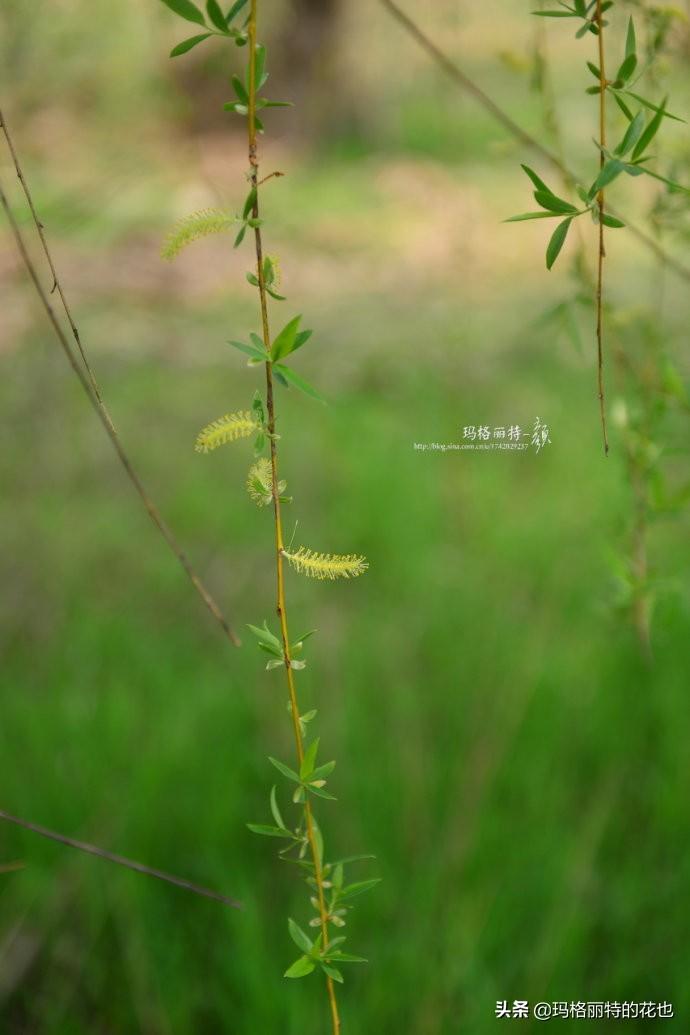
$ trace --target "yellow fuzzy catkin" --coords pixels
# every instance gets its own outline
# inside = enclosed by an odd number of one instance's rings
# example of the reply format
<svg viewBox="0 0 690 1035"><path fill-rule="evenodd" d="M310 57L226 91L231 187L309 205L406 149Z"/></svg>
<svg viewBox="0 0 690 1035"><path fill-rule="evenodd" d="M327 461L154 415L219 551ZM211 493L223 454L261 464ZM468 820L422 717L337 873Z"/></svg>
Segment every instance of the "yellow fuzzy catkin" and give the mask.
<svg viewBox="0 0 690 1035"><path fill-rule="evenodd" d="M270 461L266 458L262 458L253 464L249 471L246 484L248 493L251 499L260 507L268 505L272 500L272 470Z"/></svg>
<svg viewBox="0 0 690 1035"><path fill-rule="evenodd" d="M226 415L214 421L201 430L196 439L195 448L197 452L206 453L213 450L226 443L234 441L240 438L248 437L260 430L260 426L249 411L240 411L235 413Z"/></svg>
<svg viewBox="0 0 690 1035"><path fill-rule="evenodd" d="M164 259L171 260L177 256L183 248L195 240L213 234L222 232L231 229L237 221L237 217L225 211L214 209L204 209L191 214L179 220L169 233L163 245L161 254Z"/></svg>
<svg viewBox="0 0 690 1035"><path fill-rule="evenodd" d="M364 557L359 555L342 555L318 553L307 548L301 547L293 553L284 550L284 556L298 573L314 578L321 579L354 578L365 572L368 567L368 563Z"/></svg>

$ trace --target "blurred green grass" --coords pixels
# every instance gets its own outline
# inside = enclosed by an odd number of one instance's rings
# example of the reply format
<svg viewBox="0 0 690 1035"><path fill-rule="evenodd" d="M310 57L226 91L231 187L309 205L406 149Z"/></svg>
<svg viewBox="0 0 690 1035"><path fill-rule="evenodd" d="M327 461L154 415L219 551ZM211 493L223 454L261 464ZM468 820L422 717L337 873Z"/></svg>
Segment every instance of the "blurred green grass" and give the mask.
<svg viewBox="0 0 690 1035"><path fill-rule="evenodd" d="M426 147L416 112L407 106L402 136L383 147L345 139L328 154L302 155L289 141L267 146L266 168L285 165L289 175L266 191L270 246L281 258L290 301L274 315L303 310L316 335L299 366L332 400L328 409L280 395L283 471L296 498L297 538L318 549L366 553L372 569L356 584L325 585L289 578L292 627L319 626L299 688L306 707L317 707L324 750L339 761L332 783L340 802L319 811L334 853L373 852L383 884L353 912L351 944L372 962L349 976L343 999L344 1031L422 1034L493 1031L496 999L673 1000L679 1031L690 1006L683 954L688 938L688 596L687 522L654 525L653 561L685 589L661 597L654 621L654 666L645 665L626 617L614 611L609 552L622 550L630 502L616 438L608 462L601 457L589 328L584 320L581 353L536 318L565 290L566 274L544 275L541 234L499 225L526 195L515 171L521 155L481 120L459 149L438 136ZM323 1029L324 998L307 982L286 983L280 975L292 956L284 918L305 916L301 890L267 845L243 826L266 818L273 773L266 756L291 757L283 689L250 643L235 651L224 642L136 501L17 271L11 267L2 293L18 329L1 352L0 403L7 446L1 455L2 808L241 897L247 908L239 914L8 829L0 829L1 859L24 859L26 869L0 877L0 1018L7 1035L49 1035L315 1032ZM242 444L203 458L190 448L200 425L249 399L256 379L222 343L254 326L254 295L241 279L249 258L228 255L225 242L200 243L169 271L157 259L160 236L179 211L217 195L233 206L241 183L241 141L156 128L154 143L116 156L97 118L77 136L75 165L29 153L28 169L77 301L80 325L122 436L168 520L238 626L271 617L270 517L252 506L242 491L249 454ZM458 441L464 424L530 424L537 415L549 421L553 443L543 454L420 454L414 441ZM612 295L620 308L656 297L656 275L643 252L613 241ZM687 374L683 289L666 282L667 346ZM535 102L524 96L525 117L537 120Z"/></svg>

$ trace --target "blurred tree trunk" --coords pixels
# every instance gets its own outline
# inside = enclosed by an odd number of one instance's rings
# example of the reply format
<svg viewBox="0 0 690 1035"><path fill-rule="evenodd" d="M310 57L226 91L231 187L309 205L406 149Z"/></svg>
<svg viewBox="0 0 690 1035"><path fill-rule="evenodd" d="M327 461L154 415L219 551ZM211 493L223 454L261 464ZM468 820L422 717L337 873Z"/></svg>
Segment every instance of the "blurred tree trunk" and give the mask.
<svg viewBox="0 0 690 1035"><path fill-rule="evenodd" d="M289 85L289 95L295 105L294 130L302 136L316 135L322 137L341 128L344 122L349 122L352 111L353 99L351 92L346 89L341 67L338 36L343 0L290 0L288 20L283 29L283 40L276 50L280 57L280 80Z"/></svg>

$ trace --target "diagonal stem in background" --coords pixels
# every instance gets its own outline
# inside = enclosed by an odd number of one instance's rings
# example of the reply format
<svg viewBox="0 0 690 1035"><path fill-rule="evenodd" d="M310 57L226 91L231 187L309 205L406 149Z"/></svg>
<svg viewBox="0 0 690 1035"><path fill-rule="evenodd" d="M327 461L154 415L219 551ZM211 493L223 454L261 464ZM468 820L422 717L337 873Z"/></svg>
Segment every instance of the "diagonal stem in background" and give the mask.
<svg viewBox="0 0 690 1035"><path fill-rule="evenodd" d="M265 363L266 381L266 403L270 450L276 557L276 609L280 627L283 654L297 757L300 769L304 756L304 749L298 702L291 660L284 581L284 547L280 497L278 486L278 462L275 430L276 422L271 361ZM259 202L258 198L259 170L255 117L256 111L256 58L257 0L251 0L248 28L248 43L249 55L248 154L250 169L250 181L254 191L253 219L259 221ZM323 950L328 949L328 917L323 882L322 862L316 838L315 825L310 802L305 791L304 810L306 832L313 864L319 911ZM254 231L263 339L266 351L270 353L271 345L266 287L263 265L263 246L260 226L257 222ZM326 974L326 981L333 1035L340 1034L340 1018L333 979Z"/></svg>
<svg viewBox="0 0 690 1035"><path fill-rule="evenodd" d="M474 97L480 105L516 139L542 157L574 183L581 179L565 166L561 159L520 126L486 93L472 80L461 69L393 0L379 0L396 20L456 85ZM636 238L655 254L658 259L668 268L684 279L690 281L690 268L664 250L654 238L625 218L626 227ZM622 218L617 210L608 206L607 213Z"/></svg>
<svg viewBox="0 0 690 1035"><path fill-rule="evenodd" d="M187 880L148 866L82 841L76 840L0 810L0 820L13 824L42 837L121 866L133 871L171 884L200 896L208 898L233 908L242 909L242 902L228 897Z"/></svg>
<svg viewBox="0 0 690 1035"><path fill-rule="evenodd" d="M93 371L89 363L57 273L47 242L43 226L37 214L29 188L4 117L0 110L0 123L19 179L28 203L53 279L51 293L58 292L83 364L82 368L57 317L32 261L6 196L0 187L1 202L11 227L22 260L64 352L105 430L129 479L139 496L151 519L184 570L200 597L231 643L239 647L240 641L219 606L194 569L173 533L150 497L137 472L125 451L103 399Z"/></svg>

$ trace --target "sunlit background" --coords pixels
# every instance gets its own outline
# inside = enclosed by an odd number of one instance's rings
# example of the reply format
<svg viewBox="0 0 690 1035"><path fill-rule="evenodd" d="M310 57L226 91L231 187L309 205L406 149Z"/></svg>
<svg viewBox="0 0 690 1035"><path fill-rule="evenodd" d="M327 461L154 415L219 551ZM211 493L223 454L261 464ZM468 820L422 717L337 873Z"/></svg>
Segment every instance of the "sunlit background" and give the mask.
<svg viewBox="0 0 690 1035"><path fill-rule="evenodd" d="M319 814L332 855L374 853L376 861L353 864L351 878L383 877L378 890L357 900L347 928L348 947L371 961L349 971L342 995L343 1035L479 1035L496 1029L496 1000L669 1000L677 1012L663 1030L687 1031L690 854L688 848L690 634L688 482L688 285L624 229L607 233L608 382L612 449L604 460L598 423L593 312L571 272L579 241L573 233L551 274L543 267L550 222L503 223L533 205L525 161L561 193L558 174L448 78L377 0L261 0L260 14L273 95L297 106L267 113L261 168L286 173L263 188L266 250L279 259L286 302L272 304L275 326L299 312L315 334L294 365L327 395L329 406L280 391L281 470L289 483L288 533L317 550L366 553L371 571L342 585L288 578L292 628L318 627L299 686L304 706L318 708L323 757L339 761ZM288 914L306 924L311 913L302 884L246 822L270 822L271 754L290 761L294 749L282 682L252 643L230 647L137 501L40 308L4 222L0 222L0 647L0 808L243 899L240 913L0 825L0 1030L3 1035L313 1035L327 1030L326 998L317 977L288 983L281 975L296 953L287 934ZM192 450L198 428L226 411L247 407L260 379L225 342L258 329L250 242L234 252L230 236L194 243L171 265L160 259L161 241L176 218L208 205L239 209L246 191L243 122L222 109L245 52L215 40L172 62L167 53L191 29L155 0L4 0L0 14L0 103L17 145L82 336L125 446L170 525L238 630L273 617L272 518L249 501L243 488L252 448L244 442L203 457ZM598 99L585 95L595 38L576 41L570 23L531 18L527 1L404 3L414 19L515 120L592 181ZM665 249L687 263L688 207L649 177L613 184L610 198ZM681 117L689 114L687 9L680 4L645 90ZM461 442L465 425L532 427L537 416L549 425L551 442L539 452L420 452L414 443ZM608 31L612 65L620 59L630 10L646 44L660 23L650 4L620 3ZM687 125L668 121L659 136L659 166L690 182ZM48 289L49 275L3 140L0 175ZM597 229L583 219L582 245L593 263ZM644 456L642 502L629 449ZM642 532L649 576L637 577ZM644 646L644 612L651 611L651 651ZM657 1030L649 1021L628 1021L627 1031Z"/></svg>

